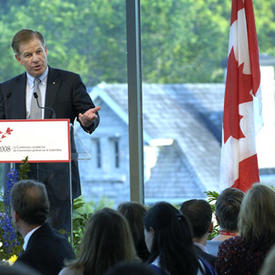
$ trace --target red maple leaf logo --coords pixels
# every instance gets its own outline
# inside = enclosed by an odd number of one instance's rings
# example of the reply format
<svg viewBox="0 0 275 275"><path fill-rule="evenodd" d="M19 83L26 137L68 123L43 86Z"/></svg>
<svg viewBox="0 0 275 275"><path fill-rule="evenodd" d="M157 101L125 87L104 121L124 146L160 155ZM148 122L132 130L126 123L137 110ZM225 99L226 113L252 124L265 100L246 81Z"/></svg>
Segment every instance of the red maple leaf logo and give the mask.
<svg viewBox="0 0 275 275"><path fill-rule="evenodd" d="M4 134L1 130L0 133L1 137L0 138L0 142L2 142L2 139L6 138L6 135L11 135L11 133L13 130L12 129L8 127L5 132Z"/></svg>
<svg viewBox="0 0 275 275"><path fill-rule="evenodd" d="M229 55L228 59L227 74L225 94L224 109L223 125L224 129L224 144L228 139L231 136L237 139L243 138L245 137L240 127L240 121L242 117L239 113L239 104L247 102L254 100L253 99L250 93L252 86L252 74L244 74L243 71L244 64L242 63L239 67L235 57L233 48L232 48Z"/></svg>
<svg viewBox="0 0 275 275"><path fill-rule="evenodd" d="M10 135L13 130L11 128L7 128L6 133L7 134L9 134Z"/></svg>

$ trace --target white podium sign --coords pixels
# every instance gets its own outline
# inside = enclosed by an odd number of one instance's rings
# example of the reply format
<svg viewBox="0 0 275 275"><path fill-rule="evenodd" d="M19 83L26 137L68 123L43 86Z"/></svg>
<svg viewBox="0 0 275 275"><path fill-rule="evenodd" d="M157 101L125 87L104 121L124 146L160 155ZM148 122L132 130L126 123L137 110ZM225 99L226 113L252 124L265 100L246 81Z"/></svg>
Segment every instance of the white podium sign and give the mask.
<svg viewBox="0 0 275 275"><path fill-rule="evenodd" d="M22 162L28 156L28 162L71 162L70 145L70 123L69 119L45 119L43 120L0 120L0 163Z"/></svg>

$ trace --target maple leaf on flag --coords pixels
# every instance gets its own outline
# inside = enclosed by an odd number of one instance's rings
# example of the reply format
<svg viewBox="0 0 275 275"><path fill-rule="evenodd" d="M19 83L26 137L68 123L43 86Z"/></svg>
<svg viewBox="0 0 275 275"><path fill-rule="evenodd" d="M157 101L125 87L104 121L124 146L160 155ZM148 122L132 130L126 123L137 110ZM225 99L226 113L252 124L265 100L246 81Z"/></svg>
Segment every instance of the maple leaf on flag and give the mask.
<svg viewBox="0 0 275 275"><path fill-rule="evenodd" d="M254 113L255 113L253 102L256 102L256 98L260 96L260 73L258 47L252 0L232 0L231 21L230 28L226 83L224 105L223 128L223 135L221 155L221 168L220 172L221 184L221 189L229 187L235 187L245 191L249 189L254 182L259 182L259 171L256 150Z"/></svg>

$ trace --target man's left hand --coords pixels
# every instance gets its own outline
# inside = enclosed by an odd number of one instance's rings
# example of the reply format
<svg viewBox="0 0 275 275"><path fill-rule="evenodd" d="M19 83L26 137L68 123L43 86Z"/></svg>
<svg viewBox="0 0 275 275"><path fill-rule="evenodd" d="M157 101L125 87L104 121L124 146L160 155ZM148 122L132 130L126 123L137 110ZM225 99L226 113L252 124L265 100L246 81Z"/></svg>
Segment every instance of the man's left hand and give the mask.
<svg viewBox="0 0 275 275"><path fill-rule="evenodd" d="M97 107L89 109L84 113L79 113L78 118L82 125L82 126L86 127L90 127L95 119L98 117L96 113L96 112L100 110L101 107L99 106L95 106Z"/></svg>

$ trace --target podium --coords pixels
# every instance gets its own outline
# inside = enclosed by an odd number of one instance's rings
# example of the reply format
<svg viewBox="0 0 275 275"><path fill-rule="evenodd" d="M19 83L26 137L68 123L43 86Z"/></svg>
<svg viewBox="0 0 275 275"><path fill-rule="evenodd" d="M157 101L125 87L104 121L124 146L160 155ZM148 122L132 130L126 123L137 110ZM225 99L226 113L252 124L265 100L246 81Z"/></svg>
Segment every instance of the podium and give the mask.
<svg viewBox="0 0 275 275"><path fill-rule="evenodd" d="M64 230L68 236L72 236L72 183L73 179L72 174L72 170L78 169L77 164L77 156L76 151L71 155L71 143L74 151L75 149L73 138L73 129L70 123L69 119L45 119L41 120L0 120L0 163L6 163L5 174L10 167L10 165L16 168L27 156L30 167L30 171L27 178L36 180L45 184L48 193L50 204L50 212L49 223L58 230ZM77 171L77 180L79 180L79 176ZM64 208L61 211L58 207ZM73 160L71 157L73 154Z"/></svg>

